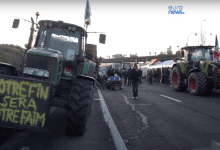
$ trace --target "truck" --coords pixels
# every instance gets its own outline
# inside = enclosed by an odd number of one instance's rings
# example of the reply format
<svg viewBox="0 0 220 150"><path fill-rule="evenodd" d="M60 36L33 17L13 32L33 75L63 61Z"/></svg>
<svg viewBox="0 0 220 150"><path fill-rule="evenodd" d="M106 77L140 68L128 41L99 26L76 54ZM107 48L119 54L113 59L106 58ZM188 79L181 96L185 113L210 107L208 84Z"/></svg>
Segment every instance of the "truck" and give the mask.
<svg viewBox="0 0 220 150"><path fill-rule="evenodd" d="M203 95L211 95L214 88L216 89L220 89L220 62L218 61L214 61L214 46L185 46L187 47L182 47L180 50L181 58L176 59L175 62L172 67L172 77L173 87L175 91L186 91L187 87L191 94L196 96ZM177 62L178 59L182 60L181 61Z"/></svg>
<svg viewBox="0 0 220 150"><path fill-rule="evenodd" d="M87 118L91 111L92 99L94 91L95 77L94 71L96 67L96 63L87 59L84 47L85 47L87 39L87 31L83 28L75 24L67 23L62 21L42 20L37 23L34 23L32 17L32 24L29 43L26 45L27 49L25 52L23 60L18 70L12 64L0 63L0 117L0 127L13 128L26 131L43 132L47 132L47 124L49 116L50 107L53 106L61 107L66 109L66 135L71 136L81 136L85 133L86 129ZM37 36L33 48L31 45L33 38L33 34L34 30L37 31ZM14 19L13 28L18 28L20 20L18 19ZM105 43L105 36L100 35L100 43ZM34 24L37 24L37 30L34 29Z"/></svg>

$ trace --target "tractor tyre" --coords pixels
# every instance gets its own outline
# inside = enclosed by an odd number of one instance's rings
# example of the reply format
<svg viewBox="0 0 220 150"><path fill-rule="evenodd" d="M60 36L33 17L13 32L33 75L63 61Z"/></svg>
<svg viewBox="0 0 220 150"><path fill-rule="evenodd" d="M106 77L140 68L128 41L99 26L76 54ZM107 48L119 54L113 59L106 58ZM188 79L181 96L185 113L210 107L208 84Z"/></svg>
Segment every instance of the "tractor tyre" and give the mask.
<svg viewBox="0 0 220 150"><path fill-rule="evenodd" d="M207 96L208 96L212 95L213 87L214 89L214 84L211 82L207 80L207 88L205 94Z"/></svg>
<svg viewBox="0 0 220 150"><path fill-rule="evenodd" d="M186 91L187 87L184 82L184 79L181 75L181 71L178 67L174 67L173 69L172 76L173 86L175 91L182 91L182 92Z"/></svg>
<svg viewBox="0 0 220 150"><path fill-rule="evenodd" d="M202 72L192 72L189 76L188 81L189 91L191 94L196 96L205 95L205 94L207 90L207 80L205 76Z"/></svg>
<svg viewBox="0 0 220 150"><path fill-rule="evenodd" d="M3 65L2 65L0 65L0 74L6 75L15 76L16 74L16 70L14 67L14 71L11 67Z"/></svg>
<svg viewBox="0 0 220 150"><path fill-rule="evenodd" d="M90 111L92 101L93 89L93 81L88 80L84 79L76 79L71 90L71 95L69 100L69 104L67 108L67 114L66 131L66 135L69 136L81 136L85 133L86 129L87 118Z"/></svg>

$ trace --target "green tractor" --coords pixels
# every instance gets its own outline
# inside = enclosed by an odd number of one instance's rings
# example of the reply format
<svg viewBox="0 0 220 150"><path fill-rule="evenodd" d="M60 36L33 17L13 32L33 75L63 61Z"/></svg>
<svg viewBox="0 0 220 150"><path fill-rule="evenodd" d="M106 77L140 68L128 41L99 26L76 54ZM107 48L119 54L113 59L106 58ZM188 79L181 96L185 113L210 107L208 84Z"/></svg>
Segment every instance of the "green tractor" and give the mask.
<svg viewBox="0 0 220 150"><path fill-rule="evenodd" d="M214 62L213 51L214 46L185 46L187 47L182 47L180 51L181 55L181 59L182 61L178 63L174 63L173 67L172 78L173 86L175 91L184 91L188 88L189 92L193 95L211 95L214 88L219 90L220 86L220 63L218 62Z"/></svg>
<svg viewBox="0 0 220 150"><path fill-rule="evenodd" d="M15 128L28 131L45 132L47 121L49 116L50 106L57 106L66 109L67 116L66 123L66 134L71 136L74 135L78 136L83 135L86 130L87 117L90 114L95 83L95 73L96 63L91 61L85 52L85 47L87 39L87 32L82 27L61 21L41 20L38 24L38 32L34 46L31 48L31 43L33 39L33 18L29 43L26 47L27 49L22 63L17 71L14 66L4 63L0 63L0 111L4 110L5 114L0 116L0 127ZM18 19L14 20L13 28L17 28L19 23ZM100 37L100 43L105 43L105 36Z"/></svg>

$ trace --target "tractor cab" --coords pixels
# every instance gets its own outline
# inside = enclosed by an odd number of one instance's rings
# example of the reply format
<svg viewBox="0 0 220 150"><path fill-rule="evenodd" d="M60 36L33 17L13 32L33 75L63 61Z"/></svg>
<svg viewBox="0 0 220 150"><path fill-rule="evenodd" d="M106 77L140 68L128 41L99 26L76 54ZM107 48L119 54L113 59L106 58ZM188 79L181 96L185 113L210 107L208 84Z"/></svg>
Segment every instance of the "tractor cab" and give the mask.
<svg viewBox="0 0 220 150"><path fill-rule="evenodd" d="M182 47L180 51L182 58L184 61L193 62L198 62L202 60L211 61L213 61L213 54L212 50L214 46L188 46L186 47Z"/></svg>
<svg viewBox="0 0 220 150"><path fill-rule="evenodd" d="M210 62L213 61L213 55L212 48L215 46L188 46L186 47L182 47L180 51L182 58L183 61L186 62L186 73L187 73L191 70L195 70L200 68L200 65L204 63L206 61Z"/></svg>

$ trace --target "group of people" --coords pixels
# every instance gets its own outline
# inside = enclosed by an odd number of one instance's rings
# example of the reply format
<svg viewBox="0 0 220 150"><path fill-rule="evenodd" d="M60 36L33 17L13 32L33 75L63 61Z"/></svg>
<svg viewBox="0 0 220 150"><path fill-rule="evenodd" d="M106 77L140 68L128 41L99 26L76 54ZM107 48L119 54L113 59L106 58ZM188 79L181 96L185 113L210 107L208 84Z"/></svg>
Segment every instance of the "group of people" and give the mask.
<svg viewBox="0 0 220 150"><path fill-rule="evenodd" d="M150 67L147 71L147 74L144 74L144 77L142 77L142 71L140 68L139 70L136 64L135 64L132 70L130 67L127 71L125 68L121 69L115 69L110 67L107 72L107 76L110 77L115 75L116 74L122 79L124 79L124 85L127 86L132 86L133 94L132 100L133 98L138 99L138 84L141 83L142 83L142 78L146 78L145 79L146 82L148 79L149 84L157 83L161 83L163 85L168 86L172 86L171 78L172 72L171 68L162 68L150 69Z"/></svg>
<svg viewBox="0 0 220 150"><path fill-rule="evenodd" d="M170 86L172 85L171 78L171 69L169 68L159 68L155 69L148 69L147 71L147 75L145 79L148 80L149 84L153 84L153 82L156 83L161 83L161 84L166 86Z"/></svg>
<svg viewBox="0 0 220 150"><path fill-rule="evenodd" d="M116 74L121 78L124 79L124 85L127 86L132 86L133 92L133 97L131 98L135 99L134 98L138 99L138 84L141 83L142 83L142 71L140 68L139 70L136 64L135 64L132 70L130 67L127 71L125 68L121 69L115 69L110 67L107 72L107 75L108 77L113 76Z"/></svg>

